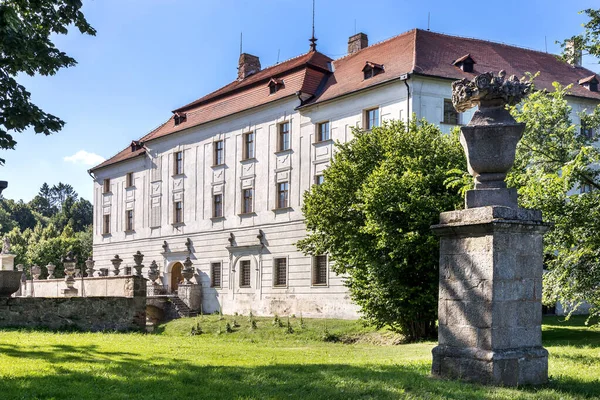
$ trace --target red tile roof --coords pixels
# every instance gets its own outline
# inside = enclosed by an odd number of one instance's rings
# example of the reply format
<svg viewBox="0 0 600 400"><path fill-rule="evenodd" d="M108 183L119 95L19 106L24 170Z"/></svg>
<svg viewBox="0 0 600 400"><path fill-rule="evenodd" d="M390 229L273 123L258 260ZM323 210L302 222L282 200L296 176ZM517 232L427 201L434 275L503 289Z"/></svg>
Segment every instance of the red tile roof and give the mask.
<svg viewBox="0 0 600 400"><path fill-rule="evenodd" d="M542 52L483 40L458 37L415 29L333 61L321 53L313 51L260 71L242 80L237 80L195 101L173 111L186 114L186 119L176 126L172 117L161 126L139 140L145 142L284 98L295 95L298 91L312 96L302 107L326 101L399 78L405 74L411 74L436 77L452 80L472 77L482 72L505 70L508 75L523 76L526 72L541 73L536 79L536 87L552 90L552 82L557 81L564 85L573 84L571 95L600 101L600 93L590 91L577 83L595 73L582 67L574 67L560 60L554 55ZM129 147L91 170L98 169L143 154L143 149L132 151ZM473 73L465 72L452 63L466 55L477 61ZM362 71L367 63L383 65L383 72L365 80ZM284 86L274 94L269 94L268 82L273 78L283 80ZM334 72L330 72L330 63Z"/></svg>

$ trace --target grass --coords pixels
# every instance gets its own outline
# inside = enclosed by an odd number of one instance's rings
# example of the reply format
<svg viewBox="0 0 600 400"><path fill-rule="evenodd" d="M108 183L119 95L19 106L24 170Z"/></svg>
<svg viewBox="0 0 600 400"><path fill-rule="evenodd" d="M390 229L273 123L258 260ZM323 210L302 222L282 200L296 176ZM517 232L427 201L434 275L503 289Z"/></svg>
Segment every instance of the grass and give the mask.
<svg viewBox="0 0 600 400"><path fill-rule="evenodd" d="M496 388L432 378L429 374L432 342L413 344L390 345L399 338L389 332L380 332L351 321L304 320L302 327L299 318L290 318L291 334L285 317L273 326L273 318L255 318L257 327L253 330L248 317L203 316L198 318L177 320L162 326L156 334L57 333L36 331L0 330L0 399L212 399L272 399L291 398L314 399L395 399L399 398L448 399L571 399L600 398L600 331L584 327L582 317L563 323L557 317L544 320L544 344L550 352L550 384L539 388ZM188 335L197 322L204 334L194 336ZM228 322L234 332L224 332ZM324 336L339 342L324 342Z"/></svg>

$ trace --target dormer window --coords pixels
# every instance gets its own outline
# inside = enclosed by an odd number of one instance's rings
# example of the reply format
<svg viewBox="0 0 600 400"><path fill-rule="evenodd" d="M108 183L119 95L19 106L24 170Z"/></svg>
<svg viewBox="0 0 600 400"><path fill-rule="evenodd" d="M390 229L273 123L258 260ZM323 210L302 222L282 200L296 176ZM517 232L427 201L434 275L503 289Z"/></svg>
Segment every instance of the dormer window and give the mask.
<svg viewBox="0 0 600 400"><path fill-rule="evenodd" d="M474 64L476 63L472 57L469 55L471 54L467 54L459 58L451 63L455 66L459 68L464 72L472 73L474 70Z"/></svg>
<svg viewBox="0 0 600 400"><path fill-rule="evenodd" d="M269 82L269 84L268 85L270 94L275 94L279 89L283 88L284 84L283 80L281 79L272 78Z"/></svg>
<svg viewBox="0 0 600 400"><path fill-rule="evenodd" d="M597 92L598 90L598 84L599 82L596 75L593 75L586 78L580 79L577 83L590 91Z"/></svg>
<svg viewBox="0 0 600 400"><path fill-rule="evenodd" d="M187 119L187 114L185 113L175 113L174 118L175 126L177 126L186 121Z"/></svg>
<svg viewBox="0 0 600 400"><path fill-rule="evenodd" d="M134 141L131 142L131 151L134 152L141 149L143 146L143 144L139 141L134 140Z"/></svg>
<svg viewBox="0 0 600 400"><path fill-rule="evenodd" d="M364 80L369 79L379 74L384 72L384 68L382 64L379 64L367 61L362 71L363 71L364 75Z"/></svg>

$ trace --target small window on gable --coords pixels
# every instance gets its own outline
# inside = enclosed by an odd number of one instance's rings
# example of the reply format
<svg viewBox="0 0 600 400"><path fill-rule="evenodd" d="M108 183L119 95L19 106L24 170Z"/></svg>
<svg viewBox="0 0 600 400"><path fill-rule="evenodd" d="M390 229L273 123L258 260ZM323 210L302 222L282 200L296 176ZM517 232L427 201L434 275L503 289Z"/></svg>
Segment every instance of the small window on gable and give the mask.
<svg viewBox="0 0 600 400"><path fill-rule="evenodd" d="M474 70L474 64L476 64L475 60L469 55L471 54L467 54L463 56L452 62L453 65L465 72L472 73Z"/></svg>
<svg viewBox="0 0 600 400"><path fill-rule="evenodd" d="M174 175L178 175L183 174L183 151L179 151L174 153Z"/></svg>
<svg viewBox="0 0 600 400"><path fill-rule="evenodd" d="M284 87L284 83L282 79L279 79L273 78L270 80L268 85L270 94L274 94L279 90Z"/></svg>
<svg viewBox="0 0 600 400"><path fill-rule="evenodd" d="M379 64L367 61L364 67L363 68L364 80L369 79L379 74L384 72L383 64Z"/></svg>
<svg viewBox="0 0 600 400"><path fill-rule="evenodd" d="M175 113L174 118L174 120L175 126L179 125L187 120L187 114L185 113Z"/></svg>
<svg viewBox="0 0 600 400"><path fill-rule="evenodd" d="M317 134L316 141L319 142L330 140L330 126L329 121L317 124Z"/></svg>
<svg viewBox="0 0 600 400"><path fill-rule="evenodd" d="M442 123L447 124L454 125L458 125L459 123L459 115L455 108L454 107L451 99L444 99L444 110L443 119Z"/></svg>
<svg viewBox="0 0 600 400"><path fill-rule="evenodd" d="M133 172L128 172L126 176L126 187L129 188L133 187L134 185Z"/></svg>
<svg viewBox="0 0 600 400"><path fill-rule="evenodd" d="M596 76L597 75L593 75L586 78L578 80L579 85L589 90L590 91L597 92L598 90L598 84L599 82Z"/></svg>
<svg viewBox="0 0 600 400"><path fill-rule="evenodd" d="M106 235L110 234L110 214L105 214L103 217L103 234Z"/></svg>
<svg viewBox="0 0 600 400"><path fill-rule="evenodd" d="M103 182L103 193L110 193L110 179L104 179Z"/></svg>

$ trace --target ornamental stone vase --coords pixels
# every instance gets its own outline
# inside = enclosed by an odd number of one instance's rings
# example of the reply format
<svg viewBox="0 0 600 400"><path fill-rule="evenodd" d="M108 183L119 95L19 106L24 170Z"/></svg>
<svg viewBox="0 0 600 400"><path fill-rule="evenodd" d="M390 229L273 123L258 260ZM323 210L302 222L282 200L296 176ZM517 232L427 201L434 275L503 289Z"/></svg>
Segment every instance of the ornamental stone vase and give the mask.
<svg viewBox="0 0 600 400"><path fill-rule="evenodd" d="M119 256L120 255L115 255L113 259L111 259L111 262L113 266L113 272L114 276L118 276L120 272L120 266L123 261Z"/></svg>
<svg viewBox="0 0 600 400"><path fill-rule="evenodd" d="M95 271L94 267L95 263L91 256L85 261L86 269L86 273L87 277L93 277L93 275Z"/></svg>
<svg viewBox="0 0 600 400"><path fill-rule="evenodd" d="M54 272L56 268L55 264L49 263L46 267L48 271L48 275L47 279L55 279Z"/></svg>
<svg viewBox="0 0 600 400"><path fill-rule="evenodd" d="M186 285L187 284L192 284L191 279L194 275L193 263L192 262L189 256L188 256L184 262L184 264L183 262L184 267L182 271L182 276L184 277Z"/></svg>
<svg viewBox="0 0 600 400"><path fill-rule="evenodd" d="M135 264L134 266L135 272L135 276L143 277L142 276L142 271L144 267L142 263L144 256L139 250L133 255L133 256Z"/></svg>
<svg viewBox="0 0 600 400"><path fill-rule="evenodd" d="M32 276L34 280L38 280L41 274L41 267L40 267L37 265L33 265L30 271Z"/></svg>
<svg viewBox="0 0 600 400"><path fill-rule="evenodd" d="M65 278L66 289L61 290L61 293L66 296L72 296L76 295L78 290L74 288L75 282L74 275L76 272L76 268L77 259L72 252L68 252L66 256L62 258L62 262L64 266Z"/></svg>
<svg viewBox="0 0 600 400"><path fill-rule="evenodd" d="M6 298L17 292L21 286L21 279L22 271L0 271L0 298Z"/></svg>
<svg viewBox="0 0 600 400"><path fill-rule="evenodd" d="M150 265L149 267L148 278L152 283L153 285L157 285L155 281L159 278L158 266L155 260L153 260Z"/></svg>

